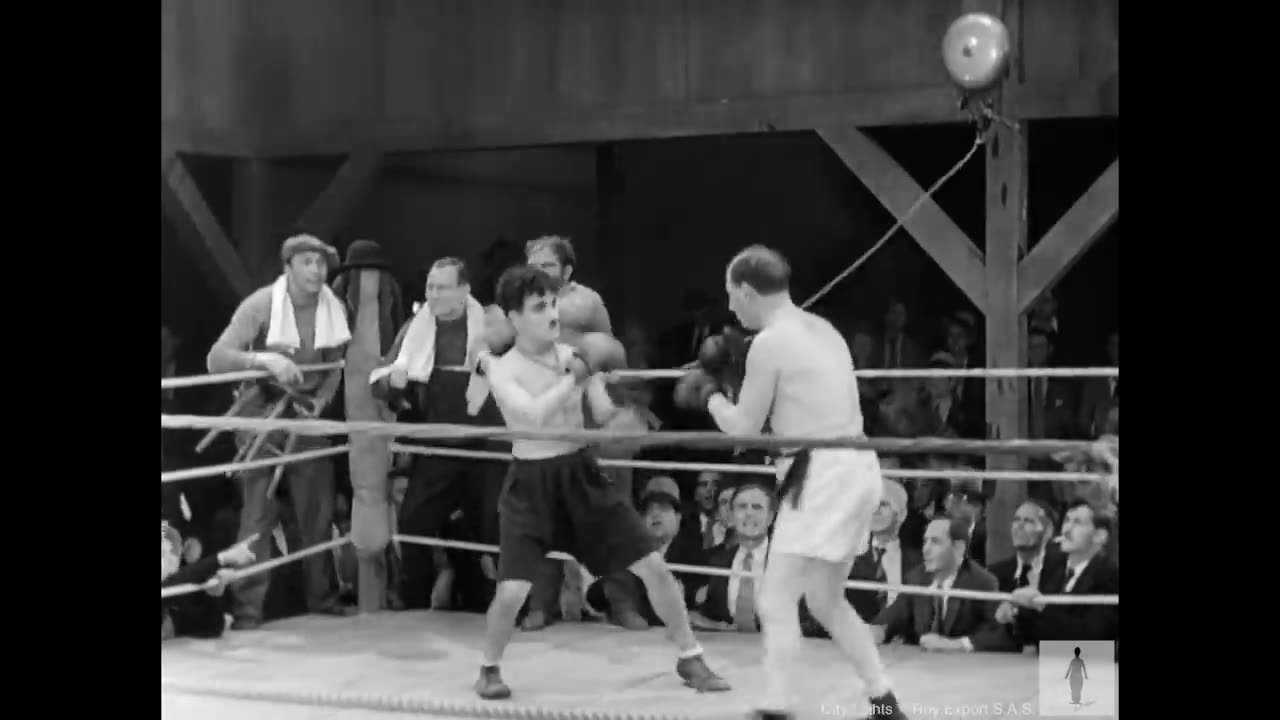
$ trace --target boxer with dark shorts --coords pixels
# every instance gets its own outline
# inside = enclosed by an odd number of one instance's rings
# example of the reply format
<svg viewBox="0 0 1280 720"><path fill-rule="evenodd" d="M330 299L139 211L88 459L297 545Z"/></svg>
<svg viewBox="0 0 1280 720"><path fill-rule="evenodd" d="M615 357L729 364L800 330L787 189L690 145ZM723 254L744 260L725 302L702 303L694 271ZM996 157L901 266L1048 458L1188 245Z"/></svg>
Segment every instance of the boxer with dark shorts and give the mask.
<svg viewBox="0 0 1280 720"><path fill-rule="evenodd" d="M500 675L499 662L515 630L515 618L528 595L542 558L552 550L564 550L575 556L594 574L603 575L625 569L642 579L654 608L680 649L676 670L686 685L700 692L728 690L728 684L708 668L691 628L679 585L663 560L628 495L604 475L582 441L514 439L511 462L500 497L498 589L488 612L485 650L480 675L475 684L476 694L485 699L505 699L512 694ZM527 265L510 268L498 281L497 302L515 331L515 346L500 358L481 354L478 370L484 373L507 426L513 430L572 431L584 429L584 395L594 417L606 422L617 410L608 394L603 375L591 370L601 366L609 349L602 343L584 344L582 352L560 342L555 280L540 269Z"/></svg>

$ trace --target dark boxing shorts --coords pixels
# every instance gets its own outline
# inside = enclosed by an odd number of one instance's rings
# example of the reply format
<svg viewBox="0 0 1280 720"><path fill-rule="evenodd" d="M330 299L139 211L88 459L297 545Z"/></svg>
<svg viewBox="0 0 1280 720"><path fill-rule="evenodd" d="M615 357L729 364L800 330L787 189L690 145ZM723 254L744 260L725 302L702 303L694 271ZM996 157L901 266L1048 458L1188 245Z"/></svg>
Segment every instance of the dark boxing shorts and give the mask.
<svg viewBox="0 0 1280 720"><path fill-rule="evenodd" d="M571 454L536 460L513 460L506 475L499 503L500 537L499 580L522 580L533 582L543 558L549 551L558 550L572 555L597 577L625 569L657 549L658 545L625 492L605 476L589 452L582 450Z"/></svg>

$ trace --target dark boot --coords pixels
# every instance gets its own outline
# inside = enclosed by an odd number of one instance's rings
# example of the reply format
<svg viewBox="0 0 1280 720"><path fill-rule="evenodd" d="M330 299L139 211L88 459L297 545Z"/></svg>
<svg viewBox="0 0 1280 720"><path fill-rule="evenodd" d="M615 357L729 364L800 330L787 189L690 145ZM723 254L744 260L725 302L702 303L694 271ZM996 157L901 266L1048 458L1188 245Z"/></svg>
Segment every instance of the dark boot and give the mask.
<svg viewBox="0 0 1280 720"><path fill-rule="evenodd" d="M753 720L791 720L794 716L789 712L770 710L762 710L756 709L748 716Z"/></svg>
<svg viewBox="0 0 1280 720"><path fill-rule="evenodd" d="M510 698L511 690L502 679L498 666L482 666L474 688L478 696L487 700L497 700Z"/></svg>
<svg viewBox="0 0 1280 720"><path fill-rule="evenodd" d="M870 698L871 713L866 720L909 720L901 709L895 695L891 690L880 696Z"/></svg>
<svg viewBox="0 0 1280 720"><path fill-rule="evenodd" d="M679 659L676 667L678 675L683 679L686 686L694 689L698 692L721 692L730 690L730 685L722 678L709 669L701 654L692 657Z"/></svg>

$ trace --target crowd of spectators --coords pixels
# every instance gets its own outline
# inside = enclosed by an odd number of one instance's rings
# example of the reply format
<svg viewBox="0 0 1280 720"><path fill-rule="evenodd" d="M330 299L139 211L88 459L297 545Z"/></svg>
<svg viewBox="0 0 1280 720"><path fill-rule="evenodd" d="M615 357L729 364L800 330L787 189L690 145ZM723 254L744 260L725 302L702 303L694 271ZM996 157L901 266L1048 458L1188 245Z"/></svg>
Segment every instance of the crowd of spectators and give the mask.
<svg viewBox="0 0 1280 720"><path fill-rule="evenodd" d="M933 651L1017 651L1039 639L1118 639L1118 607L1043 604L1043 594L1118 594L1118 512L1109 494L1091 483L1033 482L1011 525L1012 556L986 558L987 513L993 482L933 480L887 481L867 551L853 563L850 579L1014 593L1014 601L998 603L850 589L848 599L884 642L899 640ZM669 563L757 572L766 560L775 499L771 476L745 472L676 472L637 470L616 478L631 485L636 503ZM279 518L255 557L247 543L234 544L240 497L231 478L214 478L162 487L162 585L216 578L228 568L281 555L305 545L300 529L315 523L298 515L316 504L279 502ZM395 458L389 480L392 532L496 543L496 500L502 477L502 464L402 455ZM217 636L226 627L251 630L264 621L305 612L350 615L360 580L355 552L349 546L316 558L304 571L293 563L272 571L264 609L254 621L233 625L236 606L217 589L162 602L162 640L178 635ZM983 379L929 378L858 381L866 430L869 436L987 438ZM906 303L890 300L876 323L854 324L846 334L857 368L983 368L976 316L962 310L930 322L914 323ZM491 555L393 543L386 550L386 608L484 612L494 592L495 562ZM556 622L604 621L637 631L660 625L638 579L624 572L615 577L591 578L576 563L549 561L518 622L529 632ZM1081 439L1118 434L1118 379L1112 378L1026 380L1029 438ZM604 325L625 343L630 367L678 367L694 357L703 340L733 322L725 310L705 296L690 294L687 316L665 328L644 328L604 315ZM677 571L695 627L710 631L758 632L753 577L713 577ZM656 383L617 388L634 428L710 429L710 419L678 409ZM1030 367L1053 366L1058 327L1055 299L1048 293L1031 311L1026 351ZM731 464L759 462L757 454L650 447L643 450L606 448L601 453L615 457ZM337 479L328 539L350 532L352 499L343 458L323 460ZM883 468L981 469L977 456L882 456ZM1093 469L1085 458L1059 457L1033 460L1030 469ZM162 433L162 469L195 462ZM162 327L162 376L175 374L176 337ZM1115 330L1093 364L1119 367L1119 335ZM401 419L429 422L428 395L406 404ZM802 627L811 637L824 634L802 606ZM453 444L464 449L501 450L500 445L487 441ZM491 407L474 418L477 424L502 424ZM466 283L465 265L442 282ZM561 254L553 271L573 270ZM165 395L161 411L172 409L175 398ZM424 287L413 287L405 298L420 298ZM312 527L305 544L319 542Z"/></svg>

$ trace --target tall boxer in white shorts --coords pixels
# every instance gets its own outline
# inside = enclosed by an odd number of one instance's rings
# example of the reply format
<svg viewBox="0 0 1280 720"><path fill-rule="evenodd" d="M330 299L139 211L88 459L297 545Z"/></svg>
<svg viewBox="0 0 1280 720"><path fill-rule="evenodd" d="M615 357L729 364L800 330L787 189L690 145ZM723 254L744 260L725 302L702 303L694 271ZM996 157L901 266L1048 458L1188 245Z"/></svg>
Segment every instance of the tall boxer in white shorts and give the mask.
<svg viewBox="0 0 1280 720"><path fill-rule="evenodd" d="M884 489L876 453L858 450L786 448L776 467L781 481L779 508L757 603L762 622L769 697L756 717L766 718L789 717L792 705L787 676L801 647L798 607L801 596L861 678L870 699L870 718L899 720L905 718L885 676L874 635L846 600L843 587L855 558L866 550L872 517ZM704 372L699 397L721 430L729 434L759 434L767 420L772 433L780 436L822 438L863 436L863 424L853 363L847 343L829 322L794 305L789 292L790 265L779 253L763 246L751 246L730 261L725 279L730 308L745 328L757 332L746 355L745 370L735 404L722 391L726 389L717 379Z"/></svg>

